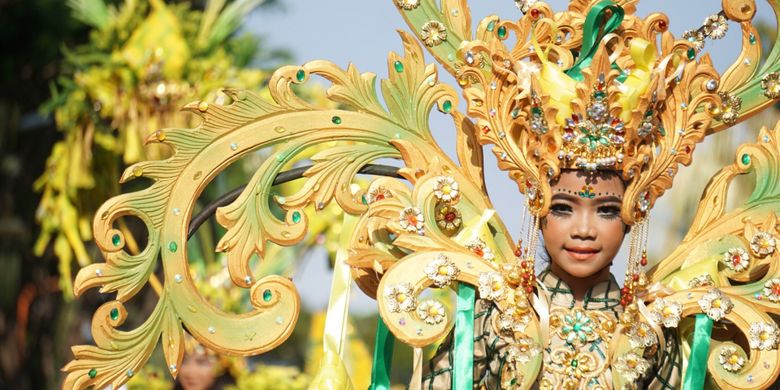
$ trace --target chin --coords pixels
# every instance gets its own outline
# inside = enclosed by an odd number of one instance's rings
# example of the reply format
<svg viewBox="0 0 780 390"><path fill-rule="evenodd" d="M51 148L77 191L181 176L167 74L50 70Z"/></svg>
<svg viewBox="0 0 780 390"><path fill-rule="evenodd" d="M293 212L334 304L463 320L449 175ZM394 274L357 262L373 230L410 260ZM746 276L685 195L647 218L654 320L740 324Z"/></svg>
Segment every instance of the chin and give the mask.
<svg viewBox="0 0 780 390"><path fill-rule="evenodd" d="M563 266L561 268L572 276L579 278L586 278L591 276L599 272L604 267L597 266L595 264L588 262L590 263L584 263L574 264L570 263Z"/></svg>

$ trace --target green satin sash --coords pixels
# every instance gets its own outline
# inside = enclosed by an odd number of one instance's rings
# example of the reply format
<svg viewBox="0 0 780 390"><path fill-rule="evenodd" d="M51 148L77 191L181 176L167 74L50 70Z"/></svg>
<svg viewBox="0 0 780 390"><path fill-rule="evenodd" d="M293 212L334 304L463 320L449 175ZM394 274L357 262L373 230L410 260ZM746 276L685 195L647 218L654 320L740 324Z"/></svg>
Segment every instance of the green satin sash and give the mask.
<svg viewBox="0 0 780 390"><path fill-rule="evenodd" d="M697 314L696 317L694 336L689 361L684 378L683 387L684 390L699 390L703 389L705 377L707 369L707 360L709 351L713 322L706 314Z"/></svg>
<svg viewBox="0 0 780 390"><path fill-rule="evenodd" d="M460 283L458 287L456 311L454 354L453 358L454 362L453 373L453 389L460 390L471 389L473 385L474 323L475 288L465 283Z"/></svg>
<svg viewBox="0 0 780 390"><path fill-rule="evenodd" d="M612 32L619 27L623 20L624 16L624 9L610 0L604 0L593 7L587 16L583 28L583 40L582 49L577 60L573 66L565 73L576 80L583 81L582 70L590 65L593 56L596 52L603 37Z"/></svg>
<svg viewBox="0 0 780 390"><path fill-rule="evenodd" d="M380 316L378 316L378 321L375 338L375 343L372 367L371 382L368 390L390 390L390 377L389 377L392 361L394 343L395 339Z"/></svg>

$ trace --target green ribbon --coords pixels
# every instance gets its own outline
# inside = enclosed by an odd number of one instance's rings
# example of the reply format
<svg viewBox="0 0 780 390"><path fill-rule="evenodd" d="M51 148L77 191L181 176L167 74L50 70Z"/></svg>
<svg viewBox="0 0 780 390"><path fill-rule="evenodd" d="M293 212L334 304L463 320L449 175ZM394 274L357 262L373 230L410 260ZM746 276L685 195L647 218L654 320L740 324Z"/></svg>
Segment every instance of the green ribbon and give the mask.
<svg viewBox="0 0 780 390"><path fill-rule="evenodd" d="M689 362L686 371L683 386L683 390L699 390L703 389L705 377L707 370L707 360L709 351L713 322L706 314L697 314L696 318L694 335Z"/></svg>
<svg viewBox="0 0 780 390"><path fill-rule="evenodd" d="M573 66L565 73L577 81L583 81L582 70L590 65L593 56L597 50L604 36L612 32L619 27L623 20L624 16L624 9L610 0L604 0L593 7L587 15L583 29L583 42L579 57ZM616 67L615 63L612 67ZM606 15L611 12L609 16Z"/></svg>
<svg viewBox="0 0 780 390"><path fill-rule="evenodd" d="M380 315L378 318L378 323L376 331L374 352L371 377L371 383L368 390L390 390L390 379L389 375L391 367L393 354L393 350L395 338L389 330Z"/></svg>
<svg viewBox="0 0 780 390"><path fill-rule="evenodd" d="M473 367L474 345L474 321L475 289L470 285L464 283L460 283L458 288L456 310L454 353L453 382L453 389L460 390L471 389L473 386Z"/></svg>

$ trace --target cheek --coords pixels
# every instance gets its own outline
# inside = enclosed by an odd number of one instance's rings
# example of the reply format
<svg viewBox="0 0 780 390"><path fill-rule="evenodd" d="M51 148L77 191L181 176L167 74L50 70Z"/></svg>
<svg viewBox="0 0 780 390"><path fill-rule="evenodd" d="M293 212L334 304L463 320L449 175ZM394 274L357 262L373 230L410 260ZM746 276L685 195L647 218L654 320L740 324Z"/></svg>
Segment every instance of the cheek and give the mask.
<svg viewBox="0 0 780 390"><path fill-rule="evenodd" d="M625 235L625 226L620 219L617 219L612 221L605 221L599 228L603 243L605 247L612 249L616 252L620 249Z"/></svg>
<svg viewBox="0 0 780 390"><path fill-rule="evenodd" d="M568 233L569 228L568 223L565 219L551 215L546 217L541 227L541 230L546 242L560 242Z"/></svg>

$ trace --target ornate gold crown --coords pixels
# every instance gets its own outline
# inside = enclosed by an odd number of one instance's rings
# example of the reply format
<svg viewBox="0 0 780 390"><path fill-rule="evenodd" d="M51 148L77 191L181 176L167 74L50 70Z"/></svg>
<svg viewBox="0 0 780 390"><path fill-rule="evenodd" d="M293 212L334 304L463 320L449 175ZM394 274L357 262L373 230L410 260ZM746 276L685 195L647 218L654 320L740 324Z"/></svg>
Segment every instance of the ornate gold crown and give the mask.
<svg viewBox="0 0 780 390"><path fill-rule="evenodd" d="M634 15L636 0L619 4L608 1L573 1L568 11L554 14L545 3L533 4L518 22L502 21L495 17L486 18L479 26L476 40L463 42L453 67L467 99L468 113L477 120L478 139L481 144L492 144L501 169L508 170L525 194L534 213L541 216L547 213L551 196L550 181L559 175L562 169L613 170L620 173L627 185L622 218L630 224L642 219L658 197L671 186L679 164L688 165L695 147L705 136L736 123L740 100L728 92L744 85L756 69L747 57L747 50L756 44L752 26L743 23L743 34L753 42L722 79L713 67L708 55L697 56L697 40L675 39L668 29L668 17L657 13L643 19ZM726 9L730 19L738 21L750 20L754 8ZM517 37L517 43L510 49L503 44L512 31Z"/></svg>

